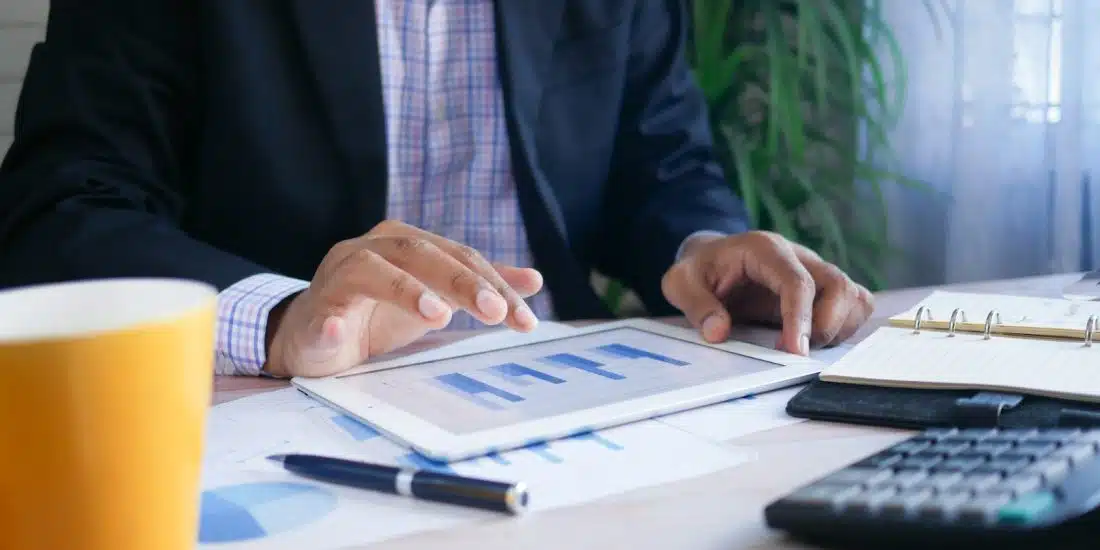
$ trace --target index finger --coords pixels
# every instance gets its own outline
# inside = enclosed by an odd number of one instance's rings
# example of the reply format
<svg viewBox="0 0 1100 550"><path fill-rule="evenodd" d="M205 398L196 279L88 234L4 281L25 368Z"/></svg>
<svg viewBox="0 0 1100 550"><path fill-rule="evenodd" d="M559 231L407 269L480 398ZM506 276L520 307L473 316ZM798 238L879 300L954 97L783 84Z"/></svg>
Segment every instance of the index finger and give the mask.
<svg viewBox="0 0 1100 550"><path fill-rule="evenodd" d="M812 328L813 303L816 291L814 280L788 243L780 239L762 235L750 242L748 246L741 249L744 269L748 278L769 289L779 297L782 323L781 347L789 352L804 355L809 354L809 340Z"/></svg>
<svg viewBox="0 0 1100 550"><path fill-rule="evenodd" d="M507 303L508 309L504 319L505 324L511 328L526 332L536 328L538 320L521 296L501 275L495 267L474 249L433 233L411 226L405 226L395 231L411 234L433 244L485 279Z"/></svg>

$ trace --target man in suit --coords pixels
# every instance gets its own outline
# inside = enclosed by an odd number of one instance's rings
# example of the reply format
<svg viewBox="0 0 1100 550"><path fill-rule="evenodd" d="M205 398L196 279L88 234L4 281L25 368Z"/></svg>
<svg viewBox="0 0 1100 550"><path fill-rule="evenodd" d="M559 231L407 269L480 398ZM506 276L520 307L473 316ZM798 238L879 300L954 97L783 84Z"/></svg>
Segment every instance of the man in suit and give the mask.
<svg viewBox="0 0 1100 550"><path fill-rule="evenodd" d="M540 318L572 319L609 317L588 281L593 267L630 285L653 314L684 313L712 342L727 338L734 321L781 322L781 347L795 353L848 338L872 310L870 293L805 247L748 227L744 209L716 164L703 100L683 56L689 24L683 0L236 0L54 0L46 39L33 52L17 114L15 142L0 171L0 282L7 286L99 277L164 276L204 280L220 289L217 370L221 373L318 376L340 372L374 355L402 347L432 330L481 324L532 330Z"/></svg>

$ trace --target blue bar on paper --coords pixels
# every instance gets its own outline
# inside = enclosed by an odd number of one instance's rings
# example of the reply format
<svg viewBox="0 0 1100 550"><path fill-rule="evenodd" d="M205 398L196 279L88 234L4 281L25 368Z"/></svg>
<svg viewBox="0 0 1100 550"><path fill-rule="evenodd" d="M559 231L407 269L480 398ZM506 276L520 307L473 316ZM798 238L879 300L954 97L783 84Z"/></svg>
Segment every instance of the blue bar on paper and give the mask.
<svg viewBox="0 0 1100 550"><path fill-rule="evenodd" d="M486 456L491 460L496 463L500 465L505 466L511 465L511 462L502 456L497 452L489 452Z"/></svg>
<svg viewBox="0 0 1100 550"><path fill-rule="evenodd" d="M618 451L624 449L621 445L605 438L596 432L590 431L576 434L570 437L570 439L583 440L589 440L599 444L610 450Z"/></svg>
<svg viewBox="0 0 1100 550"><path fill-rule="evenodd" d="M525 378L529 377L554 384L560 384L565 382L565 380L516 363L504 363L506 364L495 365L488 368L489 371L511 382L521 385L527 385L531 382Z"/></svg>
<svg viewBox="0 0 1100 550"><path fill-rule="evenodd" d="M545 357L539 360L564 367L577 369L607 378L617 380L625 379L625 376L602 368L603 364L579 356L567 353L561 353Z"/></svg>
<svg viewBox="0 0 1100 550"><path fill-rule="evenodd" d="M400 461L409 466L417 469L441 473L454 474L453 470L447 463L435 461L417 453L413 452L404 456Z"/></svg>
<svg viewBox="0 0 1100 550"><path fill-rule="evenodd" d="M330 420L339 427L356 441L364 441L380 436L379 432L358 420L346 415L336 415Z"/></svg>
<svg viewBox="0 0 1100 550"><path fill-rule="evenodd" d="M526 449L547 461L553 463L562 463L564 460L559 456L549 451L549 445L543 441L539 443L535 443L527 446Z"/></svg>
<svg viewBox="0 0 1100 550"><path fill-rule="evenodd" d="M689 363L658 354L639 349L631 346L616 343L597 347L601 351L619 357L627 359L636 359L647 358L677 366L687 366Z"/></svg>
<svg viewBox="0 0 1100 550"><path fill-rule="evenodd" d="M458 391L473 397L477 396L484 393L490 394L513 403L523 401L522 397L511 393L474 379L460 373L450 373L434 377L440 382ZM482 400L477 400L480 404Z"/></svg>

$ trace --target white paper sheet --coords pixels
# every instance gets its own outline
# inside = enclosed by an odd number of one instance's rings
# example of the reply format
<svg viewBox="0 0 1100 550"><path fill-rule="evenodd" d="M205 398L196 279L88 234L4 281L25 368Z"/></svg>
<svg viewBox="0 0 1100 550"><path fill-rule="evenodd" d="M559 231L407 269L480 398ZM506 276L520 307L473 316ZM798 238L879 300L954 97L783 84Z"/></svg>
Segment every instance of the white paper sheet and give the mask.
<svg viewBox="0 0 1100 550"><path fill-rule="evenodd" d="M314 402L296 390L287 389L228 404L213 411L213 424L217 426L210 450L222 456L209 456L204 483L203 541L232 539L268 533L261 537L227 545L235 548L330 548L375 542L401 535L475 521L503 521L498 514L424 502L409 502L403 497L370 494L316 483L286 473L266 459L269 454L288 452L312 453L389 464L437 468L358 422ZM645 421L528 449L446 465L445 469L464 475L527 483L531 492L532 512L588 501L634 489L707 474L751 460L750 454L716 444L657 421ZM255 483L294 483L295 487L241 486ZM237 501L241 505L212 504Z"/></svg>
<svg viewBox="0 0 1100 550"><path fill-rule="evenodd" d="M497 514L322 484L287 474L265 458L272 453L299 452L352 458L381 463L435 467L358 422L308 398L296 389L284 389L226 403L211 409L204 476L203 519L199 548L261 549L300 548L323 549L376 542L403 535L478 521L523 521ZM678 428L656 421L645 421L544 445L447 465L450 470L463 475L524 482L530 487L532 512L566 506L636 489L707 474L751 460L751 454L702 439ZM493 333L427 352L424 357L438 358L516 342L508 333ZM568 331L570 327L543 324L547 330Z"/></svg>

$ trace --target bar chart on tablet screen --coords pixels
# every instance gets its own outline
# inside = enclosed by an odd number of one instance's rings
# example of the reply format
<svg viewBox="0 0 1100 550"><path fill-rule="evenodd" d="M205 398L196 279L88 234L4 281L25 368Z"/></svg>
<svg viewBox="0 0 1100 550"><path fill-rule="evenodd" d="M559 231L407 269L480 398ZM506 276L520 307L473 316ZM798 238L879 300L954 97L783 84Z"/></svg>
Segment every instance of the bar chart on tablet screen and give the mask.
<svg viewBox="0 0 1100 550"><path fill-rule="evenodd" d="M480 354L343 378L352 386L454 433L466 433L601 405L625 399L636 398L779 367L772 363L633 328L619 328L503 350L489 354Z"/></svg>

